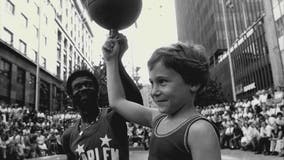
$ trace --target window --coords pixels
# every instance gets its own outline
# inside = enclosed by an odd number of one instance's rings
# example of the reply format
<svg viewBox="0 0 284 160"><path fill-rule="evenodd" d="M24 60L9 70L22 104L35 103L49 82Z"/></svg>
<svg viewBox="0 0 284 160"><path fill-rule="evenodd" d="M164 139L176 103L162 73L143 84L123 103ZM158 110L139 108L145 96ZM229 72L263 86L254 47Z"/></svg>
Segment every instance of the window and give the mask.
<svg viewBox="0 0 284 160"><path fill-rule="evenodd" d="M57 36L58 42L61 42L62 38L62 34L61 31L58 30L57 32Z"/></svg>
<svg viewBox="0 0 284 160"><path fill-rule="evenodd" d="M48 24L48 18L49 17L45 16L45 23Z"/></svg>
<svg viewBox="0 0 284 160"><path fill-rule="evenodd" d="M67 7L66 9L66 17L68 17L68 12L69 14Z"/></svg>
<svg viewBox="0 0 284 160"><path fill-rule="evenodd" d="M281 17L280 6L277 6L273 9L274 19L276 21Z"/></svg>
<svg viewBox="0 0 284 160"><path fill-rule="evenodd" d="M64 38L64 48L66 51L67 47L67 40L68 39Z"/></svg>
<svg viewBox="0 0 284 160"><path fill-rule="evenodd" d="M4 28L3 39L5 41L9 44L12 45L13 43L13 33L6 28Z"/></svg>
<svg viewBox="0 0 284 160"><path fill-rule="evenodd" d="M70 58L72 58L73 48L71 44L70 43L69 50L69 54Z"/></svg>
<svg viewBox="0 0 284 160"><path fill-rule="evenodd" d="M61 78L60 77L61 67L61 63L59 62L57 62L57 77Z"/></svg>
<svg viewBox="0 0 284 160"><path fill-rule="evenodd" d="M6 8L9 14L14 15L15 11L15 5L9 0L7 0L6 3Z"/></svg>
<svg viewBox="0 0 284 160"><path fill-rule="evenodd" d="M16 80L18 84L24 84L25 82L25 73L24 69L18 67L17 74L17 80Z"/></svg>
<svg viewBox="0 0 284 160"><path fill-rule="evenodd" d="M64 66L63 75L63 80L66 81L67 79L67 71L65 67Z"/></svg>
<svg viewBox="0 0 284 160"><path fill-rule="evenodd" d="M275 24L276 24L276 30L277 36L278 38L284 35L284 16L283 16L277 20Z"/></svg>
<svg viewBox="0 0 284 160"><path fill-rule="evenodd" d="M36 76L32 74L30 74L30 78L28 84L29 82L29 86L30 85L34 88L35 88L36 80Z"/></svg>
<svg viewBox="0 0 284 160"><path fill-rule="evenodd" d="M35 37L38 37L39 35L39 30L35 25L34 28L34 33Z"/></svg>
<svg viewBox="0 0 284 160"><path fill-rule="evenodd" d="M11 68L11 64L7 61L3 59L0 59L0 75L8 78L9 77L10 77Z"/></svg>
<svg viewBox="0 0 284 160"><path fill-rule="evenodd" d="M77 63L79 66L80 62L80 57L78 55L77 59Z"/></svg>
<svg viewBox="0 0 284 160"><path fill-rule="evenodd" d="M46 58L42 57L41 56L42 61L41 62L41 66L45 68L46 68Z"/></svg>
<svg viewBox="0 0 284 160"><path fill-rule="evenodd" d="M65 66L67 63L67 55L66 52L63 56L63 62Z"/></svg>
<svg viewBox="0 0 284 160"><path fill-rule="evenodd" d="M36 13L39 15L40 10L38 5L35 3L34 2Z"/></svg>
<svg viewBox="0 0 284 160"><path fill-rule="evenodd" d="M45 46L47 46L47 37L45 35L44 38Z"/></svg>
<svg viewBox="0 0 284 160"><path fill-rule="evenodd" d="M278 5L278 0L272 0L272 4L273 8Z"/></svg>
<svg viewBox="0 0 284 160"><path fill-rule="evenodd" d="M22 12L21 14L21 20L22 26L26 27L27 29L28 25L28 19Z"/></svg>
<svg viewBox="0 0 284 160"><path fill-rule="evenodd" d="M61 58L61 48L59 46L57 49L57 60L59 60L60 62Z"/></svg>
<svg viewBox="0 0 284 160"><path fill-rule="evenodd" d="M36 52L35 50L33 51L34 55L34 61L37 62L38 56L37 50Z"/></svg>
<svg viewBox="0 0 284 160"><path fill-rule="evenodd" d="M26 43L24 41L20 40L19 41L19 51L25 55L26 55L27 47Z"/></svg>
<svg viewBox="0 0 284 160"><path fill-rule="evenodd" d="M72 59L70 59L69 62L69 75L71 75L72 71Z"/></svg>

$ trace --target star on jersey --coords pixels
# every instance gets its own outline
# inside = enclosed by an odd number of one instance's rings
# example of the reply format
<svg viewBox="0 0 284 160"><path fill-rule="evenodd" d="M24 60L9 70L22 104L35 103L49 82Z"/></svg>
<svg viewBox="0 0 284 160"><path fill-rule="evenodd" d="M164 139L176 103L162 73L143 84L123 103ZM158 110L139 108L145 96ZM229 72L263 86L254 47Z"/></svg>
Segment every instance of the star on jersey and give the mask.
<svg viewBox="0 0 284 160"><path fill-rule="evenodd" d="M76 150L74 151L78 152L79 156L80 154L85 152L84 149L84 145L82 145L82 146L78 144L78 146Z"/></svg>
<svg viewBox="0 0 284 160"><path fill-rule="evenodd" d="M101 146L106 145L109 147L110 146L109 143L112 139L110 137L109 139L107 135L104 136L106 137L100 138L102 142Z"/></svg>

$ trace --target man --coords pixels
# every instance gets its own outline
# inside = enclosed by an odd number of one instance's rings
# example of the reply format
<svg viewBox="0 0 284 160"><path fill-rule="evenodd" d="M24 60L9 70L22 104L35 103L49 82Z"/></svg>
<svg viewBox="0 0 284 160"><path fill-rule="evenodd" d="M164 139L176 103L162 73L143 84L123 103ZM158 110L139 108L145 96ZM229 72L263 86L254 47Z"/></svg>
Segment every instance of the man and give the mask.
<svg viewBox="0 0 284 160"><path fill-rule="evenodd" d="M128 138L127 133L127 127L124 119L115 112L114 111L102 112L100 113L98 106L99 90L99 85L95 76L89 70L78 70L71 74L67 81L67 92L72 99L73 105L78 111L82 118L73 126L67 129L62 136L62 144L68 160L80 160L78 159L89 160L93 159L98 160L112 160L116 159L123 160L128 160L129 158ZM120 74L123 79L123 83L124 89L128 98L142 104L142 98L139 91L122 66L120 61Z"/></svg>

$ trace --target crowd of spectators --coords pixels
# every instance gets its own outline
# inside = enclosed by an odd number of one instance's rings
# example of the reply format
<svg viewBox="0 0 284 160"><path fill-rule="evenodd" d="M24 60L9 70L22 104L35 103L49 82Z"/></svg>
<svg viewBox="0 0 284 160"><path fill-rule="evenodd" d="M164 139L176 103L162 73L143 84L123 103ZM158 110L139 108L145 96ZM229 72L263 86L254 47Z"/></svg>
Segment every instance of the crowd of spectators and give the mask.
<svg viewBox="0 0 284 160"><path fill-rule="evenodd" d="M238 149L255 152L257 154L284 156L284 92L280 90L268 90L259 91L250 99L243 99L236 102L216 104L202 107L198 107L201 113L210 120L214 122L219 129L220 133L220 142L221 148ZM2 103L0 106L0 160L18 160L41 157L63 153L60 143L60 137L65 129L67 128L79 118L79 114L73 111L57 112L46 112L48 113L37 112L32 108L16 105L9 105ZM131 123L127 123L128 128L129 144L132 147L142 147L146 150L148 150L151 133L151 129Z"/></svg>
<svg viewBox="0 0 284 160"><path fill-rule="evenodd" d="M212 105L199 108L202 114L215 123L219 129L220 133L220 140L221 148L238 149L252 151L256 154L275 155L284 156L284 92L279 89L274 91L270 89L268 90L262 90L257 92L251 99L247 99L239 100L233 103L225 103Z"/></svg>
<svg viewBox="0 0 284 160"><path fill-rule="evenodd" d="M150 140L151 132L150 128L139 125L132 123L127 123L128 130L129 144L132 147L142 147L146 150L150 149L149 148L149 144Z"/></svg>
<svg viewBox="0 0 284 160"><path fill-rule="evenodd" d="M30 108L24 106L20 106L16 104L12 105L8 105L3 103L0 106L0 160L20 160L24 159L41 157L45 156L58 154L62 153L62 149L60 143L60 138L65 128L69 126L76 119L78 115L74 113L70 112L66 113L47 113L37 112Z"/></svg>

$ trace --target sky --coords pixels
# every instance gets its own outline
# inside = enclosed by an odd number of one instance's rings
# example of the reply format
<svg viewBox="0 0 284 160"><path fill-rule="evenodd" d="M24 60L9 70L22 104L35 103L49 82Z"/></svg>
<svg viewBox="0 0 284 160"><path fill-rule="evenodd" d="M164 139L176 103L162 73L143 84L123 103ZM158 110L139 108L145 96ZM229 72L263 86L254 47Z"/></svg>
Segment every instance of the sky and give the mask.
<svg viewBox="0 0 284 160"><path fill-rule="evenodd" d="M149 84L149 78L147 66L147 62L154 50L162 46L168 45L176 42L177 40L176 18L175 11L174 0L142 0L142 10L137 20L137 29L134 24L128 28L118 32L120 32L127 36L129 48L124 55L122 60L127 72L131 75L133 74L133 68L138 67L142 68L138 72L140 78L139 82L145 84ZM102 54L101 47L106 39L108 34L108 31L97 25L95 25L94 30L95 35L94 37L95 49L95 53L100 53L95 55L97 57L95 62L96 64L101 60Z"/></svg>

